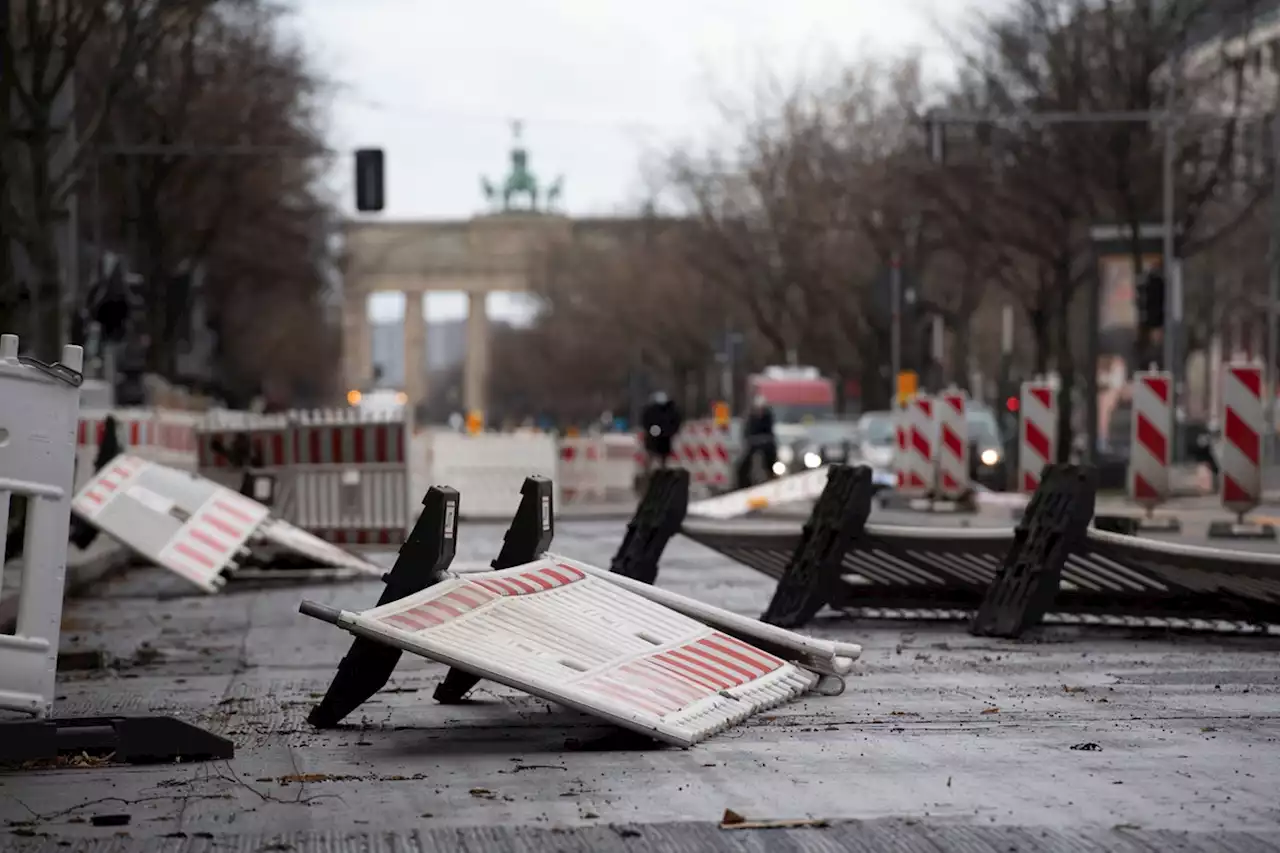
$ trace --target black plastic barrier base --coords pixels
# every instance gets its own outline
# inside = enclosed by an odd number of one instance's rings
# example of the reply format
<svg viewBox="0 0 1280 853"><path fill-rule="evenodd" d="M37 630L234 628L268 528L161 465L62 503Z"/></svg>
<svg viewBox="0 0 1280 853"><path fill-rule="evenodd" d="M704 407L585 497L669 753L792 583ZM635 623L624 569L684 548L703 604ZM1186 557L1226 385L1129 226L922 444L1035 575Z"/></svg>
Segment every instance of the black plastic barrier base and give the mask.
<svg viewBox="0 0 1280 853"><path fill-rule="evenodd" d="M874 489L871 469L865 466L837 465L830 466L826 485L804 526L801 538L775 589L774 594L762 618L764 622L785 628L797 628L803 626L831 601L840 578L842 557L854 540L861 535L871 510Z"/></svg>
<svg viewBox="0 0 1280 853"><path fill-rule="evenodd" d="M1141 519L1136 516L1122 515L1103 515L1099 514L1093 520L1093 526L1100 530L1121 535L1137 536L1141 529Z"/></svg>
<svg viewBox="0 0 1280 853"><path fill-rule="evenodd" d="M504 537L504 543L497 558L489 564L495 570L507 569L534 561L550 549L554 536L554 517L553 484L550 479L539 476L526 477L521 489L522 500ZM432 695L434 699L443 704L457 704L481 681L480 677L452 667Z"/></svg>
<svg viewBox="0 0 1280 853"><path fill-rule="evenodd" d="M1097 488L1097 471L1088 466L1054 465L1045 469L1041 482L1015 532L1013 542L998 573L989 586L970 627L971 633L978 636L1014 638L1039 623L1053 605L1068 557L1082 550L1087 540L1089 526L1094 514Z"/></svg>
<svg viewBox="0 0 1280 853"><path fill-rule="evenodd" d="M89 755L111 755L114 761L137 764L186 761L226 760L234 758L235 748L230 740L174 718L161 716L119 717L117 716L13 721L0 723L0 764L55 760L60 756Z"/></svg>
<svg viewBox="0 0 1280 853"><path fill-rule="evenodd" d="M423 500L423 510L409 536L401 547L392 569L383 576L385 588L377 603L381 606L417 593L438 582L456 554L459 493L451 487L431 487ZM401 655L401 649L358 636L339 665L337 673L321 703L314 708L308 718L310 724L319 728L333 727L371 697L387 683Z"/></svg>
<svg viewBox="0 0 1280 853"><path fill-rule="evenodd" d="M623 540L610 565L610 572L651 585L657 578L661 556L671 538L679 532L686 516L689 499L690 478L687 470L666 468L653 473Z"/></svg>
<svg viewBox="0 0 1280 853"><path fill-rule="evenodd" d="M1225 539L1276 540L1277 536L1276 528L1272 524L1251 522L1246 519L1238 521L1217 520L1210 523L1207 534L1209 539Z"/></svg>

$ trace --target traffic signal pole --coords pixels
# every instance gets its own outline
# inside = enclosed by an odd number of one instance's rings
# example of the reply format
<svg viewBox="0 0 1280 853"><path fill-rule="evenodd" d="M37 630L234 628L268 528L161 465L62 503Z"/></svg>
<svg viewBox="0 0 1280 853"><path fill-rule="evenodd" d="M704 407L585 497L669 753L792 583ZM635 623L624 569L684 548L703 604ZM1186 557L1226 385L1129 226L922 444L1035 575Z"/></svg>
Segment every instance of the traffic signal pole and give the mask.
<svg viewBox="0 0 1280 853"><path fill-rule="evenodd" d="M890 280L891 320L890 336L891 380L891 393L890 398L893 406L897 406L899 376L902 370L901 351L902 329L902 281L901 256L895 251L891 259Z"/></svg>

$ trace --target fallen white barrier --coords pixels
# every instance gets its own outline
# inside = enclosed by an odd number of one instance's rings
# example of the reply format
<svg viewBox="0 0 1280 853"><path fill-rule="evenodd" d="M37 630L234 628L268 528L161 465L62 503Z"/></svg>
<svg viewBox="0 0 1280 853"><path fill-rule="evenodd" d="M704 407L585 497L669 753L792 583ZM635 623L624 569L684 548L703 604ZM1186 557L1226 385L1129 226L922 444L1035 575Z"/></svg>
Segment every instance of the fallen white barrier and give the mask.
<svg viewBox="0 0 1280 853"><path fill-rule="evenodd" d="M338 579L347 576L379 576L383 569L272 516L267 507L199 475L154 463L123 453L94 475L71 501L72 512L149 561L180 576L207 593L217 592L225 585L228 575L265 579L297 577ZM282 552L301 557L319 567L316 571L285 569L278 572L245 569L246 562L267 566Z"/></svg>
<svg viewBox="0 0 1280 853"><path fill-rule="evenodd" d="M416 594L361 612L340 611L327 619L343 629L446 664L680 746L690 746L753 715L811 691L819 682L819 673L770 653L655 600L654 590L565 557L549 555L544 559L508 570L454 574ZM810 639L708 607L726 625L766 636L777 648L788 648L807 661L824 661L823 673L847 673L859 649ZM679 599L685 611L698 612L702 606L667 592L668 600ZM321 610L313 609L308 614L326 619Z"/></svg>
<svg viewBox="0 0 1280 853"><path fill-rule="evenodd" d="M787 476L754 486L701 500L690 502L687 512L692 516L717 519L727 519L739 517L758 510L790 504L816 500L826 486L827 478L827 467L823 467Z"/></svg>

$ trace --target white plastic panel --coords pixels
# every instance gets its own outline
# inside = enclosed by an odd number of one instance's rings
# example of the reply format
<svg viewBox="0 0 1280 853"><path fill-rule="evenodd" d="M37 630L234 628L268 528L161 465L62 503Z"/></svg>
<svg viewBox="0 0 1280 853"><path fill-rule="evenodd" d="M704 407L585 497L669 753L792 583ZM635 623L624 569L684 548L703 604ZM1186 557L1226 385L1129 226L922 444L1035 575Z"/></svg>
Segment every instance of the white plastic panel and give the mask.
<svg viewBox="0 0 1280 853"><path fill-rule="evenodd" d="M360 613L342 613L338 624L354 633L374 638L680 746L689 746L759 712L802 695L818 684L818 675L598 576L570 560L550 558L503 571L470 573L448 579L416 595Z"/></svg>
<svg viewBox="0 0 1280 853"><path fill-rule="evenodd" d="M233 566L236 556L267 518L268 508L199 476L122 454L86 483L72 503L73 511L150 561L174 572L207 592L217 592L223 583L222 571Z"/></svg>

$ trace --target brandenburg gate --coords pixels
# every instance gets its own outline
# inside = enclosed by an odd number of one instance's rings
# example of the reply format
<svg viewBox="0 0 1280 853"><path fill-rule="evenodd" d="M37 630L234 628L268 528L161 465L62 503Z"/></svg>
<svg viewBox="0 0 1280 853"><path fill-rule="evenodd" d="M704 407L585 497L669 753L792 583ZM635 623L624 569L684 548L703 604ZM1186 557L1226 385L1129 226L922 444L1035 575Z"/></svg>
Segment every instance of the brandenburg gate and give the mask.
<svg viewBox="0 0 1280 853"><path fill-rule="evenodd" d="M432 292L465 292L469 299L463 385L463 405L466 410L486 411L489 368L490 330L485 301L490 292L527 292L549 248L572 239L573 221L550 211L560 195L560 180L547 189L543 206L539 210L539 187L528 167L527 153L520 144L518 123L509 176L500 187L482 179L485 196L495 210L468 220L417 222L352 221L345 224L343 331L343 369L345 388L368 388L373 381L372 338L367 309L370 294L397 290L405 294L404 336L405 392L412 407L426 398L424 294ZM519 197L527 198L527 206L512 204Z"/></svg>

